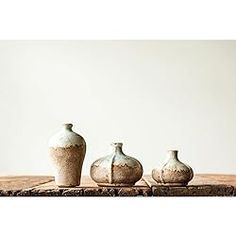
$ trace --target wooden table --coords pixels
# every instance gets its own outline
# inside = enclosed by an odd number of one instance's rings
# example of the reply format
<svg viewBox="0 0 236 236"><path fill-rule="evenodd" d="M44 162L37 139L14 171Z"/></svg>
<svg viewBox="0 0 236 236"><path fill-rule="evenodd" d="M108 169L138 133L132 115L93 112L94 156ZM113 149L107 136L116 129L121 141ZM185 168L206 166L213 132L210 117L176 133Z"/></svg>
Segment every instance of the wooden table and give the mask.
<svg viewBox="0 0 236 236"><path fill-rule="evenodd" d="M99 187L87 176L83 176L81 182L81 186L70 188L60 188L55 185L54 178L51 176L8 176L0 177L0 196L236 196L236 175L199 174L198 174L197 174L187 187L164 186L156 183L150 176L146 175L132 187Z"/></svg>

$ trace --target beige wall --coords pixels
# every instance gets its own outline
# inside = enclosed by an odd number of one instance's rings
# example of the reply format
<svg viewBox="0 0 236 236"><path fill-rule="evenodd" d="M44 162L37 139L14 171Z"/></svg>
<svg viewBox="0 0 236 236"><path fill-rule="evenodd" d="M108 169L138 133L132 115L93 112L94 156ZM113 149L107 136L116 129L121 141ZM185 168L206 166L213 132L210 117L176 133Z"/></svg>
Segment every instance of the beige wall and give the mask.
<svg viewBox="0 0 236 236"><path fill-rule="evenodd" d="M52 169L47 154L47 141L60 127L61 123L70 122L74 123L74 130L83 135L87 142L88 147L83 170L83 174L88 174L90 164L97 158L110 152L109 144L113 141L123 141L125 153L137 157L142 163L147 174L165 159L166 150L174 148L180 150L180 158L192 166L195 172L215 172L236 173L236 157L235 153L236 131L236 41L0 41L0 141L1 145L0 166L0 174L50 174Z"/></svg>

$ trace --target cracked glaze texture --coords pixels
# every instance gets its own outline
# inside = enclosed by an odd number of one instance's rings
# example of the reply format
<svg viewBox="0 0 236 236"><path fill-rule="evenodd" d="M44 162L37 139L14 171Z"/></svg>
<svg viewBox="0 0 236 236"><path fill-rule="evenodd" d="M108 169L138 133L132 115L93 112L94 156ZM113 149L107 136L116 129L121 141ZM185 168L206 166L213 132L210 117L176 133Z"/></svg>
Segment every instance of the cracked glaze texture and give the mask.
<svg viewBox="0 0 236 236"><path fill-rule="evenodd" d="M137 181L141 179L143 172L143 168L140 162L136 159L125 155L122 150L122 143L113 143L114 150L112 154L104 157L97 160L91 165L90 174L92 179L100 186L130 186L134 185Z"/></svg>

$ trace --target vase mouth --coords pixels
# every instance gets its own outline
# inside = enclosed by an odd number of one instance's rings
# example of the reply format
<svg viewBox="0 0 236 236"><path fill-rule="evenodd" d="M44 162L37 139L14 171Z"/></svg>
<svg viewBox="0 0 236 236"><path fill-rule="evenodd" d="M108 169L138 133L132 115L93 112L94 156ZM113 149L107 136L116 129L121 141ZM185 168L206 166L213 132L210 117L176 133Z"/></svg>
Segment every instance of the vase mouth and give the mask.
<svg viewBox="0 0 236 236"><path fill-rule="evenodd" d="M168 150L167 153L178 153L178 150Z"/></svg>
<svg viewBox="0 0 236 236"><path fill-rule="evenodd" d="M63 128L67 129L68 130L72 130L73 124L71 123L66 123L62 124Z"/></svg>
<svg viewBox="0 0 236 236"><path fill-rule="evenodd" d="M178 160L178 150L168 150L167 153L167 157L169 158Z"/></svg>
<svg viewBox="0 0 236 236"><path fill-rule="evenodd" d="M118 142L111 143L111 146L114 147L122 147L123 145L123 143L119 142Z"/></svg>

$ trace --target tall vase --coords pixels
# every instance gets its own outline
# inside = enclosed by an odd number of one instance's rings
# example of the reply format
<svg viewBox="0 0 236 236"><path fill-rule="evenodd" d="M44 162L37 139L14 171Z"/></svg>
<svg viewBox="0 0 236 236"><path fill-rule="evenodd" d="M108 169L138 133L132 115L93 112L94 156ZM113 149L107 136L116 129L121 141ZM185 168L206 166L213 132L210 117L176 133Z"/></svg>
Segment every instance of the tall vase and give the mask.
<svg viewBox="0 0 236 236"><path fill-rule="evenodd" d="M152 176L155 181L161 184L166 185L182 186L186 186L191 179L192 179L194 174L192 168L186 164L182 163L178 158L178 151L176 150L171 150L167 152L168 159L167 162L163 165L161 169L157 168L152 170Z"/></svg>
<svg viewBox="0 0 236 236"><path fill-rule="evenodd" d="M90 174L92 179L100 186L133 186L137 181L141 179L143 172L143 168L140 162L136 159L132 157L125 155L122 149L122 143L112 143L113 151L110 155L104 157L97 160L91 165Z"/></svg>
<svg viewBox="0 0 236 236"><path fill-rule="evenodd" d="M54 173L56 185L60 186L64 186L71 187L80 185L82 167L86 151L86 144L84 138L78 134L72 131L73 124L63 124L63 125L60 131L50 138L49 143L49 152L50 156L54 169Z"/></svg>

